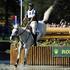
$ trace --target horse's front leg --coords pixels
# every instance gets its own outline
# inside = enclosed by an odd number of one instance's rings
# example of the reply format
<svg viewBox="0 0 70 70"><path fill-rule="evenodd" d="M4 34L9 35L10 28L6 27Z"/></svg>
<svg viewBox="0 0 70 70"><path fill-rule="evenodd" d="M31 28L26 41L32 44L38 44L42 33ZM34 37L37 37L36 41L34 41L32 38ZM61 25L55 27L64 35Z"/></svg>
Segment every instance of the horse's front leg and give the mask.
<svg viewBox="0 0 70 70"><path fill-rule="evenodd" d="M28 64L27 63L27 60L28 48L27 49L26 44L24 44L25 53L24 54L24 65Z"/></svg>
<svg viewBox="0 0 70 70"><path fill-rule="evenodd" d="M17 53L18 51L17 58L17 64L18 64L21 52L21 48L22 50L21 45L22 47L21 42L19 42L18 44Z"/></svg>

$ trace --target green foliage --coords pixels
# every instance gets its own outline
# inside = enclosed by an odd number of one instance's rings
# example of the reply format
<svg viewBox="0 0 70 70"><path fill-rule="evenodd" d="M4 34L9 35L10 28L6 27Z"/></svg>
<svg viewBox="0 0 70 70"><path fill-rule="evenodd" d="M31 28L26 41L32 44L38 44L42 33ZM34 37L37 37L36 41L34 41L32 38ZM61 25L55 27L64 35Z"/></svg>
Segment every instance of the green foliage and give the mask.
<svg viewBox="0 0 70 70"><path fill-rule="evenodd" d="M51 40L53 39L49 40L47 40L43 42L42 42L38 45L43 46L57 46L55 47L64 46L68 46L69 48L70 44L70 40L67 40L63 41L62 39L62 41L55 39Z"/></svg>
<svg viewBox="0 0 70 70"><path fill-rule="evenodd" d="M39 16L38 17L39 19L43 19L44 12L49 8L49 6L53 4L54 0L34 0L32 1L35 6L36 10L37 9Z"/></svg>
<svg viewBox="0 0 70 70"><path fill-rule="evenodd" d="M54 4L55 7L54 8L53 12L52 12L50 21L54 22L52 21L56 22L54 21L59 21L63 18L68 21L70 21L70 16L69 18L70 14L70 0L32 0L32 1L34 4L36 9L37 9L39 16L40 19L42 19L45 11L52 5ZM59 12L58 13L58 11L59 11ZM57 15L56 16L56 14L57 14Z"/></svg>
<svg viewBox="0 0 70 70"><path fill-rule="evenodd" d="M26 12L28 8L28 6L29 0L24 0L24 11Z"/></svg>

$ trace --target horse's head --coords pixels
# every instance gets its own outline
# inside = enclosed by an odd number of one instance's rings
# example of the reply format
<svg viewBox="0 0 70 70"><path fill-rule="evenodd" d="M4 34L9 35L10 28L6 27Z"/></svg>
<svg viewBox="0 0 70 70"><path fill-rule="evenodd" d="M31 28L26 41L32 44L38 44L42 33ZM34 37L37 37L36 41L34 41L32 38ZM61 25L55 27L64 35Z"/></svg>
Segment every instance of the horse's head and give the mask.
<svg viewBox="0 0 70 70"><path fill-rule="evenodd" d="M26 38L30 32L30 30L29 30L24 27L15 27L12 31L12 33L10 37L10 40L15 38L19 38L19 36L23 38Z"/></svg>
<svg viewBox="0 0 70 70"><path fill-rule="evenodd" d="M13 27L14 27L11 34L10 39L11 40L19 37L17 35L18 33L18 29L19 29L18 25L14 25Z"/></svg>

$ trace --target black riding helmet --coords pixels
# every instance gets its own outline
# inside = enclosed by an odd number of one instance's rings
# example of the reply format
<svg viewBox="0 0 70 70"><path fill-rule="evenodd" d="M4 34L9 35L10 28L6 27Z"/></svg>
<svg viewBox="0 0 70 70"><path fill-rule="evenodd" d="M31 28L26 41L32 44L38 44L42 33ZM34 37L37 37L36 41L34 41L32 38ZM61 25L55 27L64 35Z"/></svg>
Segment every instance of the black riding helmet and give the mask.
<svg viewBox="0 0 70 70"><path fill-rule="evenodd" d="M33 7L33 4L31 3L29 3L29 6Z"/></svg>
<svg viewBox="0 0 70 70"><path fill-rule="evenodd" d="M31 3L29 3L29 10L32 10L33 8L33 4Z"/></svg>

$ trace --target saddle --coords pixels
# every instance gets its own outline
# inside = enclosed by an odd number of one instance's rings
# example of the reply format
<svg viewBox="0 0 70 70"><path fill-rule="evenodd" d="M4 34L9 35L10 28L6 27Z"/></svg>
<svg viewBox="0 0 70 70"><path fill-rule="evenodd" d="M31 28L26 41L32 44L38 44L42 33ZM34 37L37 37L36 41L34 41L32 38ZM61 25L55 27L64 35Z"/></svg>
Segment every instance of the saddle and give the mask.
<svg viewBox="0 0 70 70"><path fill-rule="evenodd" d="M26 28L26 29L30 30L31 34L32 32L32 27L28 25Z"/></svg>

